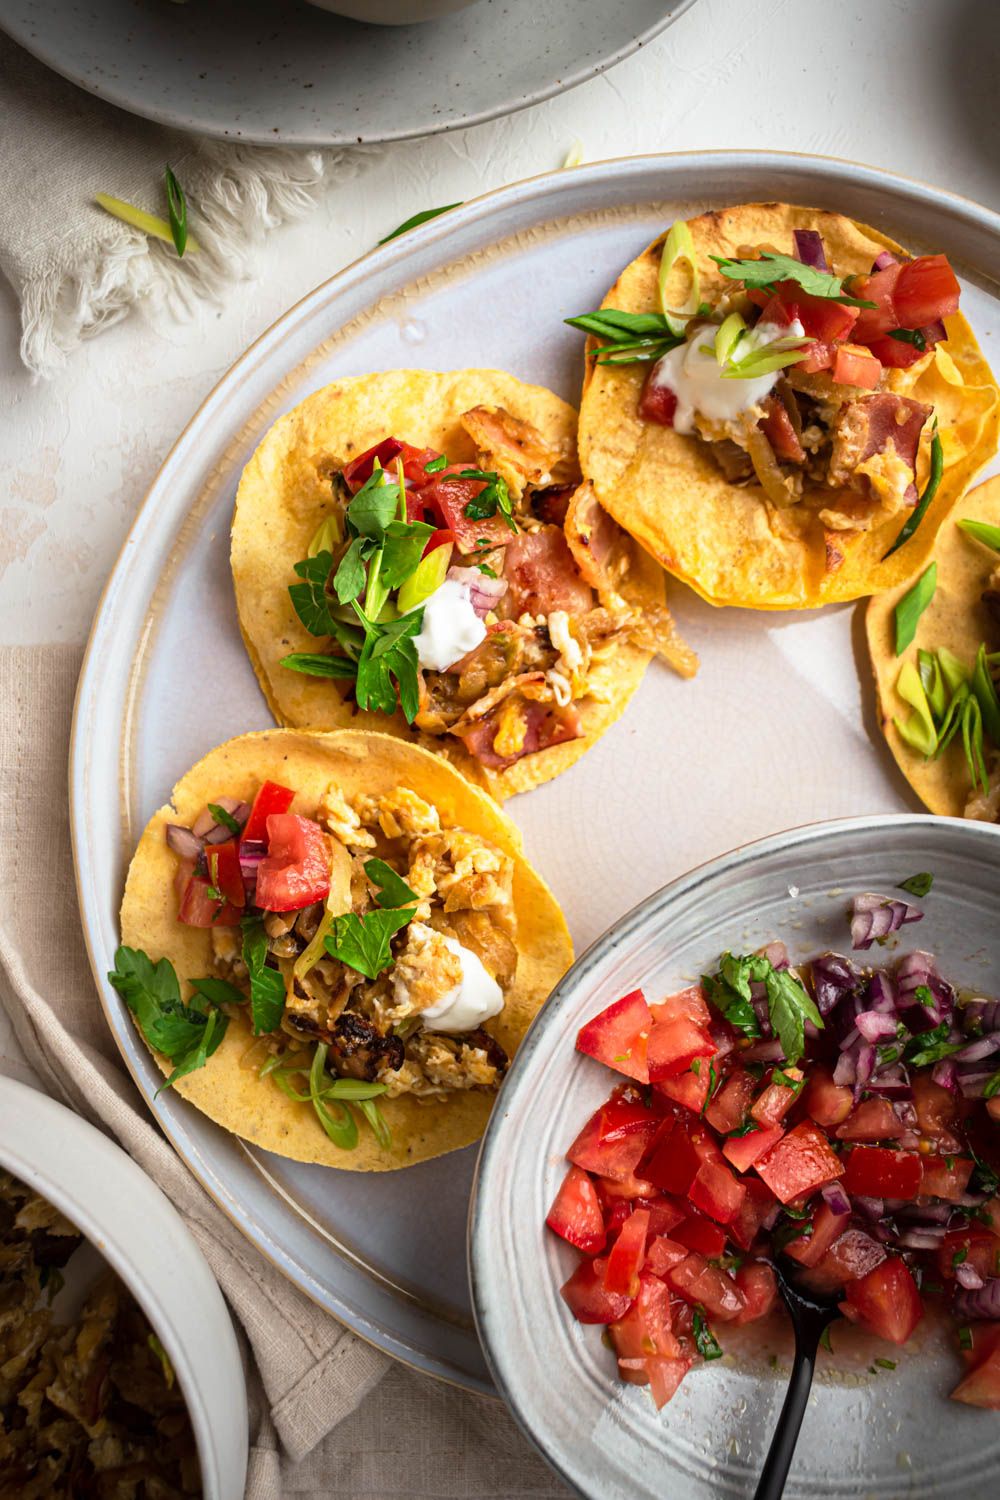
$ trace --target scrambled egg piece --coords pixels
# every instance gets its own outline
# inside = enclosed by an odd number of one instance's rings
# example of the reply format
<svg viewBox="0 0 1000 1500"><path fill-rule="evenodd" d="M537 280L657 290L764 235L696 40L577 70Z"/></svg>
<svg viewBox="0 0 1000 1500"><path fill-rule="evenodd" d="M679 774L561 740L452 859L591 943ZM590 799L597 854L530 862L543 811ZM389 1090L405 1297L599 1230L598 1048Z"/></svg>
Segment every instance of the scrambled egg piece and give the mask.
<svg viewBox="0 0 1000 1500"><path fill-rule="evenodd" d="M406 787L399 787L393 792L381 797L363 796L355 799L355 808L362 822L370 827L377 824L388 838L415 838L440 831L440 820L437 810Z"/></svg>
<svg viewBox="0 0 1000 1500"><path fill-rule="evenodd" d="M483 1049L463 1043L450 1043L438 1036L417 1034L408 1044L408 1051L412 1054L398 1070L386 1072L379 1080L386 1084L386 1097L391 1098L407 1093L421 1099L441 1097L457 1090L492 1089L498 1086L500 1074Z"/></svg>
<svg viewBox="0 0 1000 1500"><path fill-rule="evenodd" d="M358 811L349 804L343 793L335 783L330 783L318 806L316 816L318 822L345 845L357 848L374 848L376 843L375 837L363 827Z"/></svg>
<svg viewBox="0 0 1000 1500"><path fill-rule="evenodd" d="M894 514L903 507L903 495L913 480L913 472L911 466L899 456L894 443L890 441L882 452L873 455L859 464L855 473L865 475L868 479L874 495L889 514Z"/></svg>
<svg viewBox="0 0 1000 1500"><path fill-rule="evenodd" d="M438 1002L462 983L462 968L460 958L441 934L422 922L413 919L406 928L406 945L397 956L392 973L394 1008L385 1015L393 1023L421 1013Z"/></svg>
<svg viewBox="0 0 1000 1500"><path fill-rule="evenodd" d="M407 882L421 900L417 915L426 919L430 909L430 899L436 894L443 898L444 912L459 910L510 906L512 898L513 859L462 829L449 829L415 842L411 849Z"/></svg>
<svg viewBox="0 0 1000 1500"><path fill-rule="evenodd" d="M504 757L516 755L523 750L527 731L527 721L519 703L512 694L505 701L498 717L498 727L494 738L493 747L496 754Z"/></svg>

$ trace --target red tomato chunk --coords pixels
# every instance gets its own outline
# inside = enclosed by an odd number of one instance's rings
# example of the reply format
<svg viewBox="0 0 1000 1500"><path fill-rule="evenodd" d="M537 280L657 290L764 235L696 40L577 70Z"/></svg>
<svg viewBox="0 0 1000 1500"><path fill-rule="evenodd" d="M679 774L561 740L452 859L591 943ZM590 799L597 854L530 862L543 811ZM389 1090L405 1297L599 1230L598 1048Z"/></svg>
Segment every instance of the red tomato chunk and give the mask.
<svg viewBox="0 0 1000 1500"><path fill-rule="evenodd" d="M755 1163L755 1169L780 1200L785 1204L806 1195L840 1176L843 1170L840 1159L829 1145L826 1138L811 1121L804 1121L795 1127L762 1158Z"/></svg>
<svg viewBox="0 0 1000 1500"><path fill-rule="evenodd" d="M604 1222L596 1189L588 1174L576 1165L570 1167L550 1210L546 1223L558 1235L588 1255L595 1254L605 1247L606 1235Z"/></svg>
<svg viewBox="0 0 1000 1500"><path fill-rule="evenodd" d="M901 1259L891 1256L863 1277L850 1283L846 1292L846 1302L877 1335L899 1345L904 1344L913 1333L923 1313L923 1305L914 1279L909 1269Z"/></svg>
<svg viewBox="0 0 1000 1500"><path fill-rule="evenodd" d="M590 1324L609 1324L621 1319L628 1310L632 1299L625 1294L609 1292L603 1283L607 1262L599 1258L583 1260L560 1290L561 1295L579 1322Z"/></svg>
<svg viewBox="0 0 1000 1500"><path fill-rule="evenodd" d="M660 1127L660 1121L641 1104L622 1097L613 1097L595 1113L567 1152L570 1161L587 1170L608 1178L623 1179L631 1175Z"/></svg>
<svg viewBox="0 0 1000 1500"><path fill-rule="evenodd" d="M847 1156L844 1168L844 1185L847 1193L873 1197L885 1197L907 1200L915 1198L920 1191L921 1177L921 1158L916 1153L873 1146L855 1146Z"/></svg>
<svg viewBox="0 0 1000 1500"><path fill-rule="evenodd" d="M605 1288L610 1293L623 1293L632 1298L639 1293L639 1272L645 1258L646 1241L649 1223L649 1213L644 1210L634 1210L625 1221L607 1259L605 1275Z"/></svg>
<svg viewBox="0 0 1000 1500"><path fill-rule="evenodd" d="M581 1028L576 1041L577 1049L616 1071L643 1083L650 1081L646 1064L646 1042L653 1021L642 992L637 990L615 1002Z"/></svg>

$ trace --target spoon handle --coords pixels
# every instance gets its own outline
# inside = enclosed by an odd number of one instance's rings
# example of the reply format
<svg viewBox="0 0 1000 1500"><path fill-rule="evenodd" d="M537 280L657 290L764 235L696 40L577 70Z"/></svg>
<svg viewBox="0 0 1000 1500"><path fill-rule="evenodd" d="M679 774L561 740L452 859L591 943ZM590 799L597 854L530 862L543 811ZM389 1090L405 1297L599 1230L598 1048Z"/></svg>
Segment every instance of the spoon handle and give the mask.
<svg viewBox="0 0 1000 1500"><path fill-rule="evenodd" d="M753 1500L781 1500L789 1469L791 1465L813 1378L817 1349L817 1340L807 1337L797 1338L793 1365L786 1395Z"/></svg>

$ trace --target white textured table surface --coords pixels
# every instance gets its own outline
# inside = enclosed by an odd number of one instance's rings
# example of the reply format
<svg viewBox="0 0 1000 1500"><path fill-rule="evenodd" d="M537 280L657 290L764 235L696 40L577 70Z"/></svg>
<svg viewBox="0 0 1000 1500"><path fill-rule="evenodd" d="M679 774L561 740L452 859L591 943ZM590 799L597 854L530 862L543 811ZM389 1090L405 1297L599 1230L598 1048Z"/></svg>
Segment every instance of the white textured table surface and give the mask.
<svg viewBox="0 0 1000 1500"><path fill-rule="evenodd" d="M983 0L699 0L668 32L610 73L541 106L466 132L393 146L370 160L356 181L330 191L316 212L299 224L270 234L258 258L256 280L233 286L221 307L205 306L189 324L155 328L135 316L87 344L54 382L33 384L18 362L19 315L11 290L0 283L0 643L84 642L104 581L155 471L175 438L229 364L283 310L417 210L467 197L559 165L577 137L589 160L659 150L754 147L828 154L883 166L1000 205L1000 161L994 99L1000 78L1000 6ZM0 1055L12 1046L0 1014Z"/></svg>

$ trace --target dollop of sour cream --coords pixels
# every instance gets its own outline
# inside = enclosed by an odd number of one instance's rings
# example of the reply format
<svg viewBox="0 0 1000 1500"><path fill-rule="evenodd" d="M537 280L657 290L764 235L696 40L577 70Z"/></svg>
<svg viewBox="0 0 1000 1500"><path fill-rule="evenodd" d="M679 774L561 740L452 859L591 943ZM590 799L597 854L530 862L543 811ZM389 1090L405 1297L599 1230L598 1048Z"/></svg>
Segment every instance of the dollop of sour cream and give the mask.
<svg viewBox="0 0 1000 1500"><path fill-rule="evenodd" d="M469 587L456 579L447 579L425 600L421 632L413 638L420 666L425 669L441 671L447 668L481 643L486 638L487 628L473 609Z"/></svg>
<svg viewBox="0 0 1000 1500"><path fill-rule="evenodd" d="M691 340L669 352L658 361L652 376L652 384L669 388L678 401L673 417L673 429L684 435L694 434L694 412L713 422L731 422L764 400L776 383L781 370L749 379L724 376L715 354L716 325L710 324L699 330ZM803 336L804 330L800 322L794 320L789 327L760 322L744 336L739 345L740 358L788 336Z"/></svg>
<svg viewBox="0 0 1000 1500"><path fill-rule="evenodd" d="M476 954L459 943L456 939L443 935L443 940L460 961L462 972L461 983L449 991L437 1002L421 1012L421 1020L429 1030L457 1034L473 1031L485 1021L499 1014L503 1007L503 995L500 987Z"/></svg>

